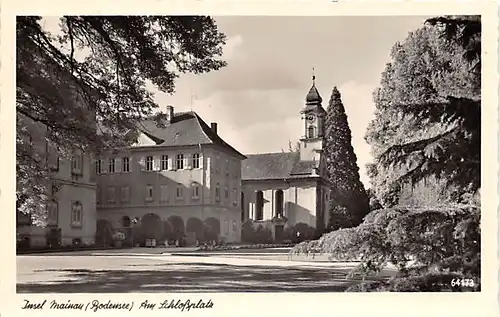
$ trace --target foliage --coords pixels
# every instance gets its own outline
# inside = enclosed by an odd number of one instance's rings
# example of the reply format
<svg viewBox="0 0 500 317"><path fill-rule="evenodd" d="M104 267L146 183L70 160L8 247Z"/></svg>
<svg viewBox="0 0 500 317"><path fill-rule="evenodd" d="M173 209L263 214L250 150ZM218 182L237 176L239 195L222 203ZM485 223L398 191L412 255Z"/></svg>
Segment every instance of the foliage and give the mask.
<svg viewBox="0 0 500 317"><path fill-rule="evenodd" d="M292 236L290 237L294 242L297 238L299 241L310 240L315 238L316 230L314 227L310 226L305 223L301 222L300 222L291 227L291 232ZM301 233L298 235L297 237L297 233Z"/></svg>
<svg viewBox="0 0 500 317"><path fill-rule="evenodd" d="M359 224L363 218L369 211L368 198L359 175L359 168L357 165L357 159L352 146L352 137L344 107L342 102L340 92L334 86L331 96L326 114L325 151L327 174L327 178L333 185L333 196L331 200L330 208L331 218L343 221L338 225L341 227L347 227ZM347 214L335 214L336 211L344 211L338 206L347 208Z"/></svg>
<svg viewBox="0 0 500 317"><path fill-rule="evenodd" d="M366 134L366 140L372 147L374 163L368 166L368 173L377 196L384 207L398 205L399 195L406 184L413 186L432 177L436 179L436 191L445 190L447 196L458 202L465 202L464 197L477 194L480 187L480 163L481 117L480 72L476 69L480 62L480 21L475 16L449 19L431 19L429 24L411 33L403 43L396 43L391 52L392 61L387 66L382 75L381 86L374 92L374 100L376 105L375 118L370 124ZM444 21L446 27L438 27Z"/></svg>
<svg viewBox="0 0 500 317"><path fill-rule="evenodd" d="M124 241L125 239L125 233L124 233L120 231L116 231L114 232L112 237L113 241Z"/></svg>
<svg viewBox="0 0 500 317"><path fill-rule="evenodd" d="M337 260L359 260L362 264L352 273L364 276L378 273L388 264L394 265L401 274L387 282L379 282L378 286L386 290L426 291L448 289L452 278L473 278L478 284L480 279L480 208L472 205L439 206L431 209L406 208L400 207L375 210L366 216L362 224L354 228L341 229L324 235L318 240L301 243L292 249L291 254L309 253L325 253Z"/></svg>
<svg viewBox="0 0 500 317"><path fill-rule="evenodd" d="M343 228L351 227L352 225L351 218L348 211L346 207L341 206L337 205L337 201L332 200L328 203L330 203L330 211L329 220L327 226L327 231L329 232L337 230Z"/></svg>
<svg viewBox="0 0 500 317"><path fill-rule="evenodd" d="M43 149L47 143L53 145L60 157L69 158L76 149L91 154L130 144L134 138L136 129L144 118L151 116L158 107L147 85L153 84L162 92L175 93L175 79L185 72L198 74L220 69L226 65L220 58L225 40L225 35L219 32L213 19L205 16L65 16L60 19L61 34L52 34L43 27L42 18L37 16L18 16L16 31L16 108L18 129L16 142L17 184L17 208L25 213L32 213L36 219L45 217L44 205L51 194L47 189L50 185L41 181L50 175L44 157L33 153L38 149L30 137L38 134ZM35 124L40 131L27 131L30 124ZM159 121L166 116L160 113L153 117ZM131 128L130 138L121 137Z"/></svg>
<svg viewBox="0 0 500 317"><path fill-rule="evenodd" d="M289 141L289 152L292 153L299 153L300 151L300 143L299 141L294 144L296 145L292 145L292 143L293 142Z"/></svg>
<svg viewBox="0 0 500 317"><path fill-rule="evenodd" d="M272 233L270 229L266 228L260 224L255 225L253 220L249 219L242 224L241 238L243 242L258 244L264 244L273 242L273 237Z"/></svg>
<svg viewBox="0 0 500 317"><path fill-rule="evenodd" d="M382 206L380 203L373 190L369 189L367 190L367 194L369 198L369 205L370 211L372 211L377 210L382 208Z"/></svg>

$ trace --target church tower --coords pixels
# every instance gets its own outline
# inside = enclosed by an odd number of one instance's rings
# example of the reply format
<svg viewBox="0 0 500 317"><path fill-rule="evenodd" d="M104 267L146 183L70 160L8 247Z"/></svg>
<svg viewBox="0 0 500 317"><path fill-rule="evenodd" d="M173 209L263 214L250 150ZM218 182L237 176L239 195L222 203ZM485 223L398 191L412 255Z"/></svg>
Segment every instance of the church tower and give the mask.
<svg viewBox="0 0 500 317"><path fill-rule="evenodd" d="M312 81L312 85L306 97L306 104L300 113L304 122L304 135L300 140L301 144L300 151L300 159L303 161L315 161L319 164L324 144L324 125L326 112L322 106L322 99L315 85L315 77L313 74Z"/></svg>

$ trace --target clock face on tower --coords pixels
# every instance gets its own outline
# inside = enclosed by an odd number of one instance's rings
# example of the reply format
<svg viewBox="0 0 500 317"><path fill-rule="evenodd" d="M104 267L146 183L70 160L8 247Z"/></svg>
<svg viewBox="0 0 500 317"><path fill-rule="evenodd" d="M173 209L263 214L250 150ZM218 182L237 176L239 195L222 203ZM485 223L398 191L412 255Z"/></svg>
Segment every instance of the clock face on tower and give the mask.
<svg viewBox="0 0 500 317"><path fill-rule="evenodd" d="M307 121L311 123L312 122L314 122L315 118L315 116L311 114L310 114L308 115L307 116Z"/></svg>

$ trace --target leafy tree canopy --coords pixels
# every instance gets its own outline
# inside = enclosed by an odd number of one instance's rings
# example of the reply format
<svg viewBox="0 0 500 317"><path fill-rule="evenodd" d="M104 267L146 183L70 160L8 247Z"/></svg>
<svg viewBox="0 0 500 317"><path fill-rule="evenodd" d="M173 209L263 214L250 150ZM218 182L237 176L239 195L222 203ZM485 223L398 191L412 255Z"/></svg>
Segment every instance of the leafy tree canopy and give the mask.
<svg viewBox="0 0 500 317"><path fill-rule="evenodd" d="M382 75L381 86L373 93L376 106L375 119L370 123L366 135L367 142L371 145L375 161L367 167L373 187L383 206L392 206L398 203L398 195L405 184L416 184L432 176L439 182L443 180L446 188L455 200L459 200L465 194L476 194L480 187L480 137L481 115L480 72L476 69L480 62L480 21L475 17L464 17L458 18L448 17L429 20L429 24L411 33L403 43L396 43L391 52L392 61L388 64Z"/></svg>
<svg viewBox="0 0 500 317"><path fill-rule="evenodd" d="M24 211L41 205L44 190L39 185L47 173L43 159L33 155L33 140L31 136L38 131L30 131L26 120L38 124L38 130L44 130L43 137L56 147L60 155L70 154L74 150L81 150L90 153L130 144L132 140L121 137L128 129L137 127L140 121L152 115L157 106L153 99L153 95L147 88L147 84L154 84L161 92L175 93L175 79L182 73L202 73L220 69L227 64L220 59L226 36L219 31L213 19L205 16L67 16L60 18L61 34L52 34L42 27L42 18L37 16L17 16L16 83L17 137L18 207L25 206ZM76 58L78 52L85 57ZM155 118L161 119L161 114Z"/></svg>

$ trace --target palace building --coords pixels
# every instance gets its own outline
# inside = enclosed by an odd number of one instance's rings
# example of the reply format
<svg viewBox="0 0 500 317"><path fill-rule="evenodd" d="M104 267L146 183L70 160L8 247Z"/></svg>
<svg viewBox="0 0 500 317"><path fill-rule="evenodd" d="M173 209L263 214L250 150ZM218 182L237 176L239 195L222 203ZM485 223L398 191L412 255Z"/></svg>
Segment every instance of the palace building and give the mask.
<svg viewBox="0 0 500 317"><path fill-rule="evenodd" d="M189 244L206 240L224 240L228 242L240 242L241 215L240 197L241 187L241 163L246 157L221 139L217 132L217 124L213 123L209 126L194 112L175 113L173 106L168 106L166 122L160 126L153 120L143 122L140 127L140 134L135 145L101 157L96 163L98 190L97 195L98 231L102 232L121 229L137 243L143 244L145 239L153 238L160 241L187 239Z"/></svg>

